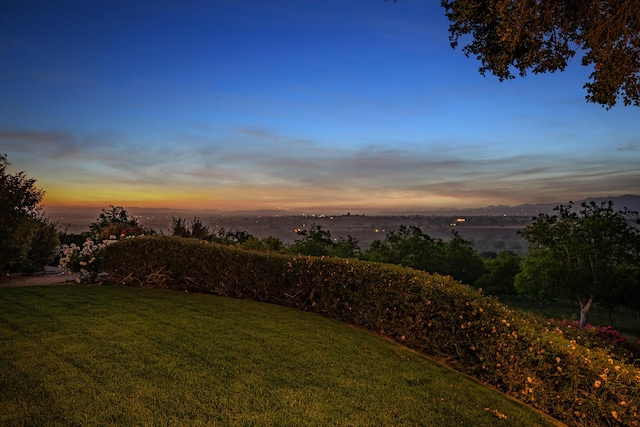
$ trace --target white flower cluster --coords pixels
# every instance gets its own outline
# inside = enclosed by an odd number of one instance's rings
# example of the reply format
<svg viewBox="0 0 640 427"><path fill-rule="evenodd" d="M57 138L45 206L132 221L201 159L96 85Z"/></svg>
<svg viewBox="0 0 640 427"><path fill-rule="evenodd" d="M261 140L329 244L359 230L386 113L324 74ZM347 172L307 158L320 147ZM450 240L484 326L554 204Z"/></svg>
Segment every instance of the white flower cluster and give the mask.
<svg viewBox="0 0 640 427"><path fill-rule="evenodd" d="M100 267L96 261L100 258L105 247L117 241L115 236L111 235L109 240L105 240L101 243L96 243L88 237L81 247L73 243L70 245L63 245L61 248L61 257L59 263L60 267L67 269L69 273L74 272L79 272L81 277L77 280L78 282L97 277Z"/></svg>

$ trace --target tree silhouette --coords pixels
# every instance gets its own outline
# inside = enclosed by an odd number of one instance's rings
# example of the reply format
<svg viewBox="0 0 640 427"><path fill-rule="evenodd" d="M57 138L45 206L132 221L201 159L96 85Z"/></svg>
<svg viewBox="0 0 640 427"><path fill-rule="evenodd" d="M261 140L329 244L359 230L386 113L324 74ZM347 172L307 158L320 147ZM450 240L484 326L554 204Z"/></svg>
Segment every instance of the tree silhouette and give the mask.
<svg viewBox="0 0 640 427"><path fill-rule="evenodd" d="M12 271L17 272L32 272L42 270L53 258L56 247L59 243L55 224L43 216L41 203L44 191L35 186L36 180L28 177L24 171L11 174L7 171L10 164L5 154L0 154L0 272Z"/></svg>
<svg viewBox="0 0 640 427"><path fill-rule="evenodd" d="M579 51L582 56L581 65L593 67L588 81L583 87L587 90L586 101L600 104L608 109L614 106L619 98L627 105L640 106L640 2L636 0L598 0L594 1L564 0L442 0L441 5L445 8L447 18L452 22L449 28L451 45L455 48L462 41L466 43L462 49L467 56L473 56L481 61L480 72L483 76L488 72L497 76L501 81L514 78L514 72L524 77L528 71L535 73L562 71Z"/></svg>

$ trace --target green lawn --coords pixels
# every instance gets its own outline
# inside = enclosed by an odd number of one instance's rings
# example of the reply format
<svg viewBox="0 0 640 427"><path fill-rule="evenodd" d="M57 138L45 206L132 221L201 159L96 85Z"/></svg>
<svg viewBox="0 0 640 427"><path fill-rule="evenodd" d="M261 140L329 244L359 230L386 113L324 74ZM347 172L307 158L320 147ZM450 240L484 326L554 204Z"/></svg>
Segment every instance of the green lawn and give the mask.
<svg viewBox="0 0 640 427"><path fill-rule="evenodd" d="M497 392L409 350L364 331L322 317L287 308L247 301L153 289L75 285L0 289L0 426L92 425L195 425L378 426L550 426L556 423Z"/></svg>

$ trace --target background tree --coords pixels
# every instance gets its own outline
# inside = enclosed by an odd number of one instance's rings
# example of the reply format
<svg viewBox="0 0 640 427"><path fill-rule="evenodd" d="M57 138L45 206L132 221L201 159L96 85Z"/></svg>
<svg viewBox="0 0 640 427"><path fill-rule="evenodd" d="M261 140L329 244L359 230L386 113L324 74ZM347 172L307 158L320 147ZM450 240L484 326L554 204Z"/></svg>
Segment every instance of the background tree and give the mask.
<svg viewBox="0 0 640 427"><path fill-rule="evenodd" d="M251 240L256 239L255 237L246 231L242 230L238 230L234 231L230 230L228 231L222 228L218 231L218 235L212 240L219 244L229 245L237 245L241 246L244 245Z"/></svg>
<svg viewBox="0 0 640 427"><path fill-rule="evenodd" d="M196 216L187 225L186 219L179 217L178 218L172 217L172 224L170 230L170 234L173 236L189 238L195 238L205 240L212 240L213 236L208 226L205 225L200 218Z"/></svg>
<svg viewBox="0 0 640 427"><path fill-rule="evenodd" d="M256 236L252 236L247 240L239 246L243 249L266 252L279 252L284 253L286 250L284 243L278 238L272 236L268 236L262 239L258 239Z"/></svg>
<svg viewBox="0 0 640 427"><path fill-rule="evenodd" d="M563 281L566 274L562 260L546 247L539 247L535 248L529 248L527 255L522 262L521 266L521 270L515 277L514 282L514 286L518 294L525 295L531 297L534 301L538 302L540 311L542 311L542 307L545 302L551 301L563 294Z"/></svg>
<svg viewBox="0 0 640 427"><path fill-rule="evenodd" d="M521 233L530 245L523 266L519 287L526 285L530 288L536 288L535 283L544 283L548 279L556 288L560 296L575 298L580 306L580 322L583 326L587 323L589 310L596 301L602 301L610 305L616 302L629 304L628 299L636 294L634 288L637 284L633 277L624 277L635 270L640 262L640 230L630 224L630 219L635 216L638 223L637 213L628 210L614 211L612 202L597 203L581 204L582 209L578 212L574 212L572 204L556 206L554 215L542 214L534 218L532 224Z"/></svg>
<svg viewBox="0 0 640 427"><path fill-rule="evenodd" d="M190 231L190 237L206 240L211 236L211 233L209 227L205 225L199 217L194 217L191 222Z"/></svg>
<svg viewBox="0 0 640 427"><path fill-rule="evenodd" d="M516 289L514 285L516 275L521 271L521 264L522 260L520 256L513 252L509 251L502 251L494 257L485 261L485 272L474 284L483 289L484 293L498 296L505 295L516 295Z"/></svg>
<svg viewBox="0 0 640 427"><path fill-rule="evenodd" d="M433 238L426 234L418 227L401 225L398 230L390 231L383 241L374 241L364 253L363 258L371 261L395 264L406 266L426 271L432 272L444 273L447 268L445 260L445 255L444 242L440 239Z"/></svg>
<svg viewBox="0 0 640 427"><path fill-rule="evenodd" d="M455 48L461 40L468 41L462 50L468 56L474 56L482 62L479 71L483 75L489 72L497 76L501 81L514 78L514 71L524 77L528 71L535 73L562 71L578 52L582 53L581 65L593 67L588 81L583 87L587 90L586 101L602 104L607 108L614 106L620 96L625 105L640 106L640 2L636 0L598 0L594 1L556 0L527 1L523 0L441 0L451 24L449 28L451 45Z"/></svg>
<svg viewBox="0 0 640 427"><path fill-rule="evenodd" d="M169 232L171 236L182 237L190 237L190 231L187 226L185 218L179 217L178 218L172 217L172 224Z"/></svg>
<svg viewBox="0 0 640 427"><path fill-rule="evenodd" d="M109 239L113 236L117 238L145 235L153 235L157 233L152 229L141 225L136 219L129 216L128 212L122 207L110 205L109 209L103 209L97 220L89 225L89 230L88 237L94 240L101 241Z"/></svg>
<svg viewBox="0 0 640 427"><path fill-rule="evenodd" d="M102 209L96 221L90 224L89 227L90 232L94 239L99 239L102 231L108 227L112 228L108 234L114 234L120 235L123 229L126 232L139 226L138 222L135 218L131 218L127 212L123 207L110 205L108 209ZM108 239L109 235L106 236Z"/></svg>
<svg viewBox="0 0 640 427"><path fill-rule="evenodd" d="M350 235L345 238L341 237L333 244L333 248L330 252L331 255L343 258L357 258L361 252L358 239Z"/></svg>
<svg viewBox="0 0 640 427"><path fill-rule="evenodd" d="M310 230L301 230L296 233L300 236L300 239L296 239L294 243L290 246L290 250L294 253L298 254L314 256L323 256L330 255L334 245L330 232L319 225L311 225Z"/></svg>
<svg viewBox="0 0 640 427"><path fill-rule="evenodd" d="M383 241L375 240L361 256L364 260L402 265L429 272L452 276L457 280L471 285L484 274L484 262L470 242L464 239L454 231L451 240L446 242L438 238L433 238L423 232L419 227L401 225L398 230L389 232Z"/></svg>
<svg viewBox="0 0 640 427"><path fill-rule="evenodd" d="M454 230L452 233L452 237L444 246L444 259L445 269L440 273L449 275L462 282L469 285L475 285L476 281L484 274L485 270L484 262L478 253L473 247L472 243L464 239Z"/></svg>
<svg viewBox="0 0 640 427"><path fill-rule="evenodd" d="M631 286L631 293L628 297L624 305L629 308L636 311L638 323L640 324L640 265L636 265L633 278L629 279L634 282ZM640 247L637 251L640 252Z"/></svg>
<svg viewBox="0 0 640 427"><path fill-rule="evenodd" d="M281 239L273 236L268 236L261 239L261 243L264 250L271 252L284 252L285 246Z"/></svg>
<svg viewBox="0 0 640 427"><path fill-rule="evenodd" d="M11 174L7 172L9 164L6 155L0 155L0 272L33 272L42 270L55 257L55 250L59 243L55 225L42 215L41 204L44 191L35 187L36 179L28 178L24 171Z"/></svg>
<svg viewBox="0 0 640 427"><path fill-rule="evenodd" d="M26 262L22 268L22 272L31 272L42 271L44 267L51 264L56 257L58 248L60 244L59 235L57 228L57 224L54 223L48 218L41 216L35 218L30 218L26 221L31 224L26 227L31 230L30 235L30 239L26 255Z"/></svg>
<svg viewBox="0 0 640 427"><path fill-rule="evenodd" d="M605 292L601 292L598 298L599 305L607 310L609 320L611 325L615 326L613 314L624 306L634 309L634 301L637 297L637 288L639 284L637 280L639 265L617 264L609 267L608 276L608 286Z"/></svg>

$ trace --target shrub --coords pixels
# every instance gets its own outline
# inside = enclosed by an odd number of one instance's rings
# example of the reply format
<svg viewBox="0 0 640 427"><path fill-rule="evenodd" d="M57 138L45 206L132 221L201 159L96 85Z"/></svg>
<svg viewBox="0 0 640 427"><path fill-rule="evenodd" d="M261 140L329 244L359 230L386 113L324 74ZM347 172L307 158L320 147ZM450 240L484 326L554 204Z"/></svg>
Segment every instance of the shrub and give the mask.
<svg viewBox="0 0 640 427"><path fill-rule="evenodd" d="M107 240L111 240L114 238L125 238L138 236L153 235L154 231L148 228L139 225L134 227L129 226L126 224L119 223L121 224L115 223L117 224L111 224L106 226L99 232L97 240L102 241Z"/></svg>
<svg viewBox="0 0 640 427"><path fill-rule="evenodd" d="M110 205L108 209L102 209L100 214L96 221L89 225L90 233L93 238L99 238L105 228L114 225L121 229L125 230L131 228L138 227L138 222L135 218L131 218L127 212L123 207Z"/></svg>
<svg viewBox="0 0 640 427"><path fill-rule="evenodd" d="M592 349L605 349L618 358L629 363L633 363L640 357L640 339L633 337L625 337L618 331L611 326L598 327L588 324L584 327L581 326L579 321L571 321L550 319L547 323L551 326L561 330L566 339L575 341L581 346Z"/></svg>
<svg viewBox="0 0 640 427"><path fill-rule="evenodd" d="M114 283L195 291L280 304L318 313L364 327L438 359L537 408L566 423L577 426L598 425L638 425L640 370L631 364L620 360L606 349L586 347L571 339L566 339L561 329L534 315L515 311L450 278L392 265L345 259L282 255L248 251L190 239L154 237L124 240L105 249L105 268Z"/></svg>
<svg viewBox="0 0 640 427"><path fill-rule="evenodd" d="M105 240L100 243L95 242L89 238L86 238L85 242L80 246L73 243L69 245L62 245L61 250L59 263L60 267L64 268L71 272L80 273L80 277L76 280L79 282L90 283L95 282L99 274L103 271L104 251L107 246L117 241L115 235L111 235L111 239Z"/></svg>

